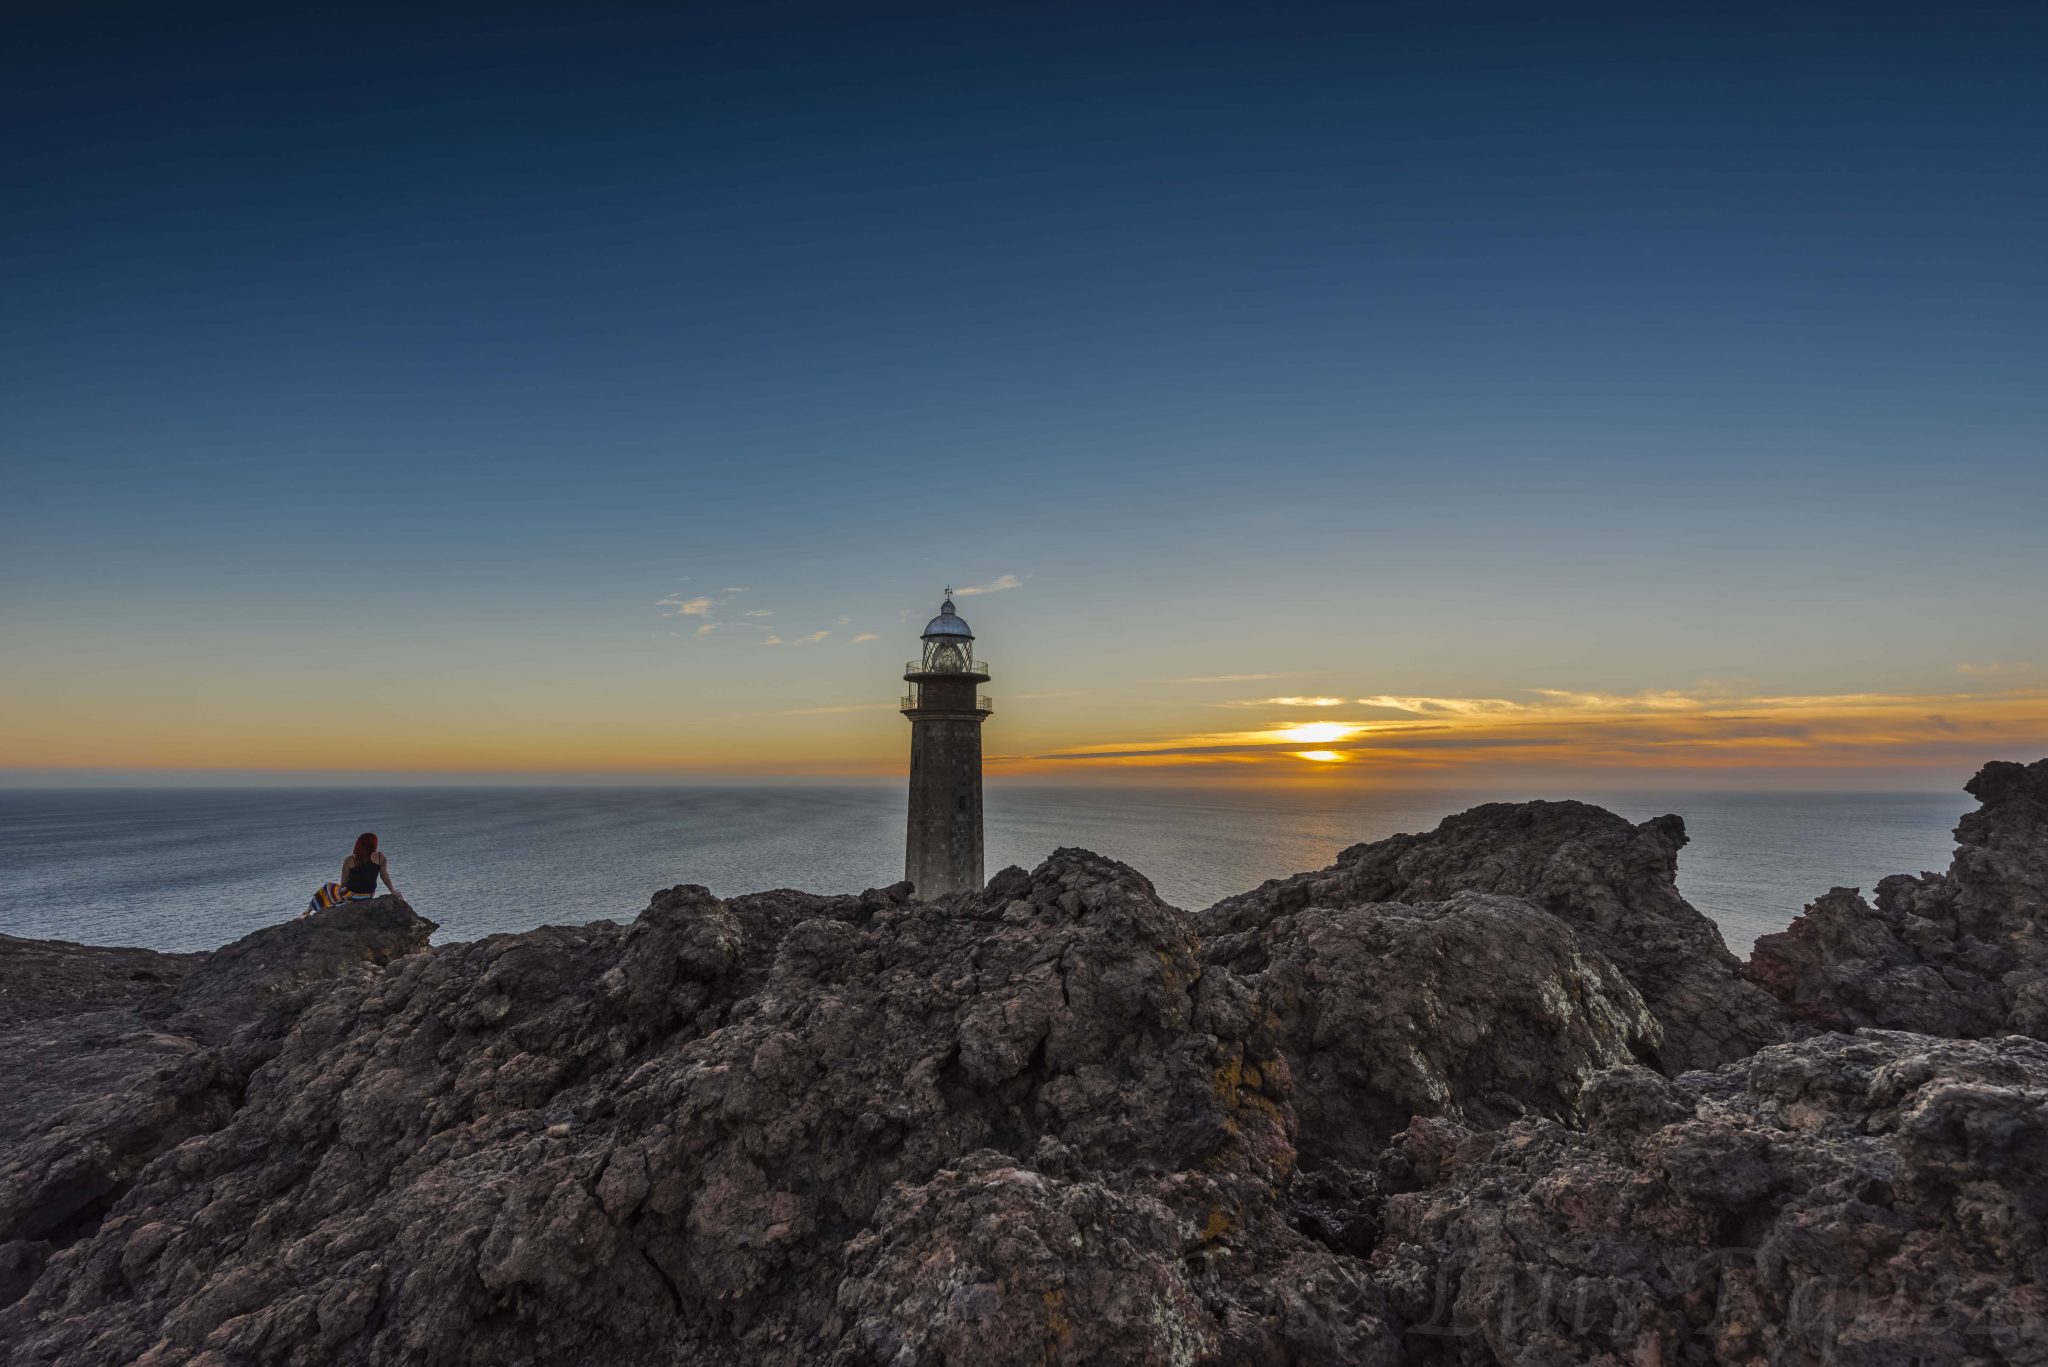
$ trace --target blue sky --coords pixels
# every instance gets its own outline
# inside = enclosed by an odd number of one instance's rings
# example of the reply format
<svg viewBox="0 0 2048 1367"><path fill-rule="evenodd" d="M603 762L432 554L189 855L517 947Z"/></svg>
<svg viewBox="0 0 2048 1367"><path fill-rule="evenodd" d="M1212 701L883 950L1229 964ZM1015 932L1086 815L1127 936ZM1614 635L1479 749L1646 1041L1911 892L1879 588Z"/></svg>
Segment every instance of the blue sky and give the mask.
<svg viewBox="0 0 2048 1367"><path fill-rule="evenodd" d="M2044 384L2048 11L2029 5L1611 7L1108 5L539 6L443 13L45 8L0 60L0 255L12 268L0 329L0 682L13 697L0 766L621 768L638 750L660 771L835 771L900 762L901 723L882 712L787 713L890 701L894 670L945 582L1020 584L980 600L986 650L1000 661L1016 758L1210 733L1204 710L1253 699L1190 694L1175 678L1282 673L1338 696L1525 697L1537 690L1744 697L2028 691L2048 681L2048 387ZM1985 744L2048 743L2024 697Z"/></svg>

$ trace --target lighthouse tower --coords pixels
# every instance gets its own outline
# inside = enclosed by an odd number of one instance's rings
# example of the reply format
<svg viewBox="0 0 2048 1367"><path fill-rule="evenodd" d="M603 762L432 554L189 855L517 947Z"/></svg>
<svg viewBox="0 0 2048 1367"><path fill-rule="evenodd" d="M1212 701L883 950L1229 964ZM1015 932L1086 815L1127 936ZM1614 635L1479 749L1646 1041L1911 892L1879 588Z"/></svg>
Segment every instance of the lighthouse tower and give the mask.
<svg viewBox="0 0 2048 1367"><path fill-rule="evenodd" d="M986 663L973 657L973 632L956 612L949 588L939 614L924 628L921 659L907 663L904 676L910 690L900 705L912 728L906 874L918 897L928 899L959 891L978 891L983 883L983 831L980 728L992 709L989 698L976 690L990 678Z"/></svg>

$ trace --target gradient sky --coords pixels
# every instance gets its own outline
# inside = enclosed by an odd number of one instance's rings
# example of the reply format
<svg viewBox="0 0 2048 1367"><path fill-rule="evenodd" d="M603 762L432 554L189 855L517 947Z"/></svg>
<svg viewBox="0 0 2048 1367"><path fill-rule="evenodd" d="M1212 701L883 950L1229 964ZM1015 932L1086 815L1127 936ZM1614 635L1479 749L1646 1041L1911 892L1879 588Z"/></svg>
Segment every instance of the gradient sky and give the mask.
<svg viewBox="0 0 2048 1367"><path fill-rule="evenodd" d="M2048 8L2038 5L513 5L437 13L52 5L11 23L0 72L0 773L22 781L190 770L800 776L900 773L908 752L896 677L948 581L993 663L992 776L1474 783L1557 781L1950 787L1984 760L2048 754Z"/></svg>

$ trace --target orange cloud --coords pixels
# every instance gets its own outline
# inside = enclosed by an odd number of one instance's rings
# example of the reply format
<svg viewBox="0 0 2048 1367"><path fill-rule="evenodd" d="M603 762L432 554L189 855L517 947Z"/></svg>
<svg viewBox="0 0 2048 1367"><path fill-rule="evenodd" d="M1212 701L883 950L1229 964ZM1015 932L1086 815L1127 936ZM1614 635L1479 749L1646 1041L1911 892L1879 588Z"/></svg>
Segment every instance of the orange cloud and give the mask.
<svg viewBox="0 0 2048 1367"><path fill-rule="evenodd" d="M1343 721L1277 721L1263 729L1144 737L1066 748L1014 761L1015 770L1027 772L1198 764L1263 765L1291 772L1305 756L1324 764L1354 760L1352 768L1383 778L1485 767L1528 766L1615 769L1855 768L1880 765L1973 764L1998 754L2029 754L2048 747L2048 690L1926 695L1869 693L1825 695L1732 696L1666 691L1621 695L1542 689L1523 702L1493 698L1374 697L1361 699L1361 714Z"/></svg>

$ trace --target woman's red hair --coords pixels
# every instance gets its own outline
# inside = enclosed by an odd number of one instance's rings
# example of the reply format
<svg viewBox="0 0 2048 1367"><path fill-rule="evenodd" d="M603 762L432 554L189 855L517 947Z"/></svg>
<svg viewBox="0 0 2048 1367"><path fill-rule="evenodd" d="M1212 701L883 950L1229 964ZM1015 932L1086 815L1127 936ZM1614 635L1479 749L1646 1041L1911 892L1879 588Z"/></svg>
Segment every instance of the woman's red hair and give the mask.
<svg viewBox="0 0 2048 1367"><path fill-rule="evenodd" d="M375 833L365 832L358 837L354 845L353 858L359 863L368 861L376 852L378 845L378 838Z"/></svg>

